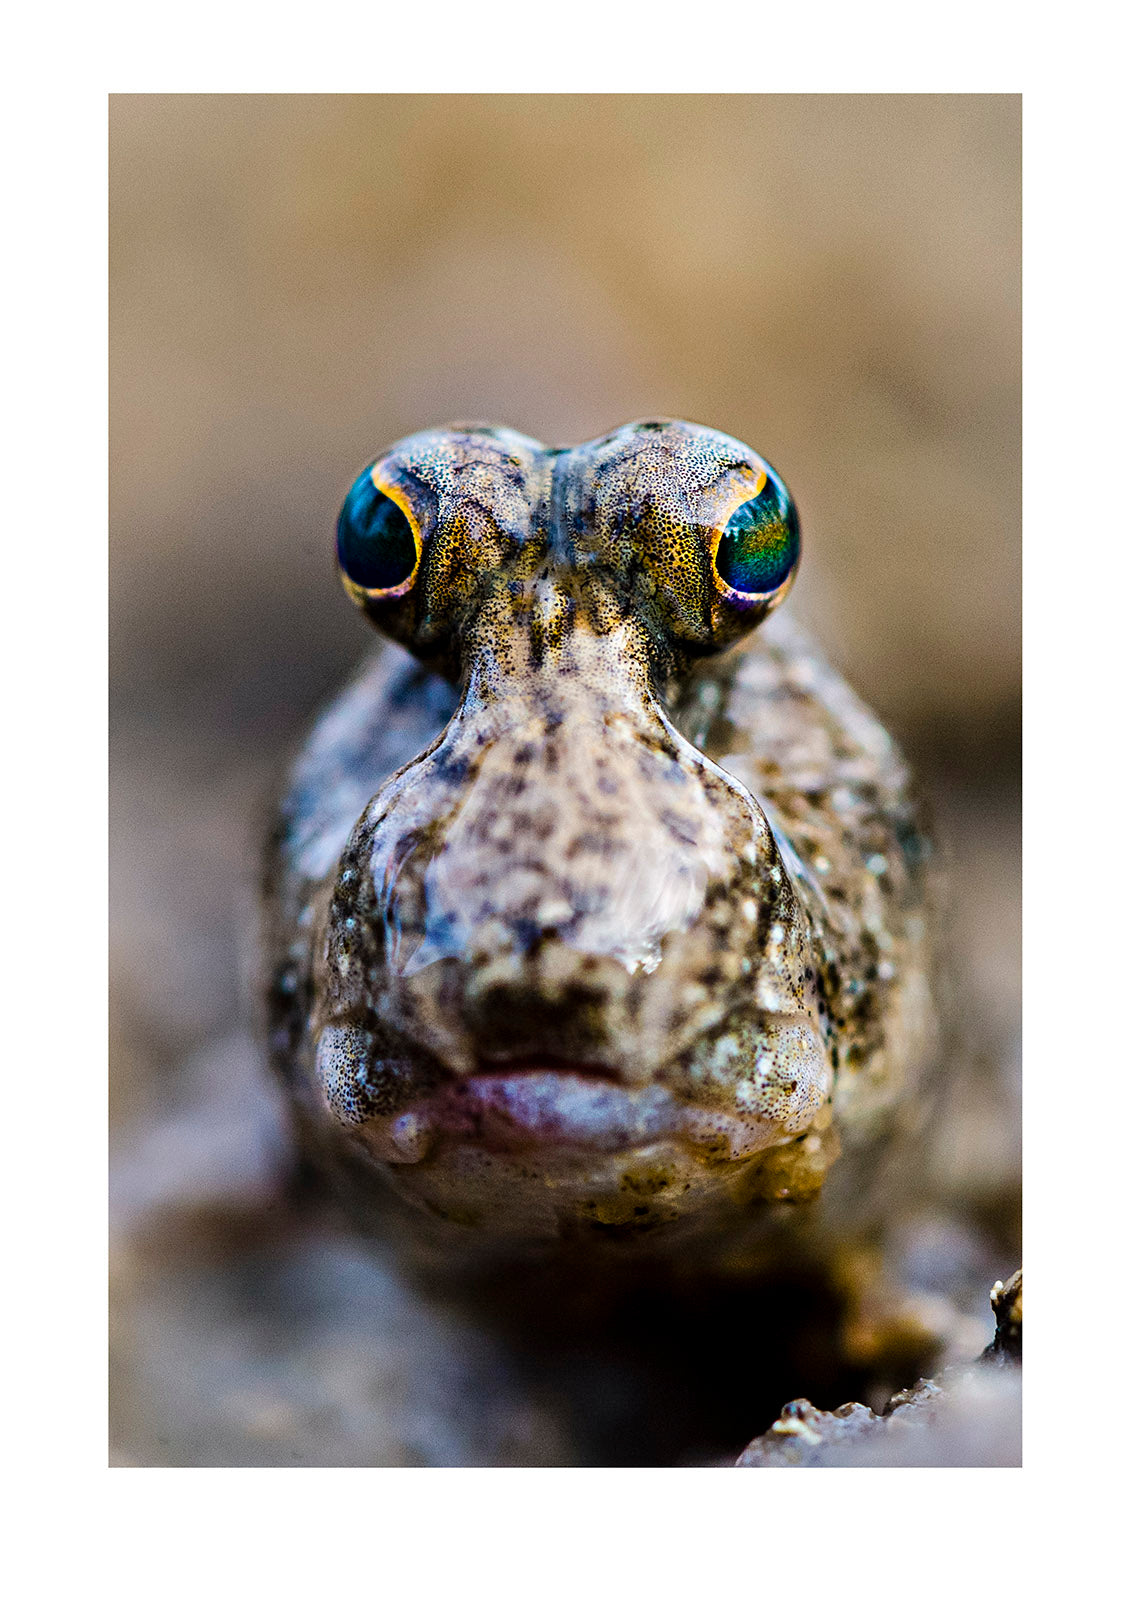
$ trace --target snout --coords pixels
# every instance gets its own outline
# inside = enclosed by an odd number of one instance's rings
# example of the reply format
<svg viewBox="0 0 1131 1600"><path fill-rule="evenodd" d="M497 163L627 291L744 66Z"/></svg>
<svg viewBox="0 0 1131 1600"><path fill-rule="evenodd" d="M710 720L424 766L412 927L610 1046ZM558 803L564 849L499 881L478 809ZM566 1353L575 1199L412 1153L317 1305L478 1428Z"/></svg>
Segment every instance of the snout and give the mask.
<svg viewBox="0 0 1131 1600"><path fill-rule="evenodd" d="M731 990L760 963L788 885L766 817L743 787L708 761L650 707L588 703L583 697L568 716L533 699L456 715L436 749L392 779L359 821L343 859L329 922L327 990L338 1013L373 1009L381 1025L462 1075L491 1053L553 1054L603 1063L629 1080L640 1080L684 1048L729 1003Z"/></svg>

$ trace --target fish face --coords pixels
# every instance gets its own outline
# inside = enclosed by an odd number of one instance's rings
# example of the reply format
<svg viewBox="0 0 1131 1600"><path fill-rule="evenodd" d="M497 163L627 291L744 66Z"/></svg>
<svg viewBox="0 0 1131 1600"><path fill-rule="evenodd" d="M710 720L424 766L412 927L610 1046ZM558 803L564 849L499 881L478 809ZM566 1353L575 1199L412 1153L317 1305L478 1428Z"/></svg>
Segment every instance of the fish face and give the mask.
<svg viewBox="0 0 1131 1600"><path fill-rule="evenodd" d="M550 451L504 429L456 430L407 439L357 480L338 532L345 587L374 621L458 684L460 704L438 740L383 784L360 815L338 863L318 935L313 987L314 1072L323 1116L403 1192L432 1211L507 1234L546 1238L587 1222L650 1227L735 1199L767 1152L800 1141L820 1125L833 1082L826 1020L818 989L809 920L758 799L676 731L666 709L671 688L702 653L723 648L777 605L791 583L799 551L796 515L777 474L737 440L683 423L639 423L575 451Z"/></svg>

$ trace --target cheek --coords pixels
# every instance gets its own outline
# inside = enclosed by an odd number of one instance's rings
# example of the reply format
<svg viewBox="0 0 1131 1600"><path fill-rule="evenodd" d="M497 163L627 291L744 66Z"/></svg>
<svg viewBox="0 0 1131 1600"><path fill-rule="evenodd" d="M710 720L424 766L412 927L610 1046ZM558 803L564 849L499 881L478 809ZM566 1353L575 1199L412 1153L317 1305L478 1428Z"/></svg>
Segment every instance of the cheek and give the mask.
<svg viewBox="0 0 1131 1600"><path fill-rule="evenodd" d="M347 1126L359 1126L370 1113L369 1065L375 1055L375 1041L372 1035L360 1028L327 1026L321 1031L315 1057L315 1076L327 1107L337 1122Z"/></svg>

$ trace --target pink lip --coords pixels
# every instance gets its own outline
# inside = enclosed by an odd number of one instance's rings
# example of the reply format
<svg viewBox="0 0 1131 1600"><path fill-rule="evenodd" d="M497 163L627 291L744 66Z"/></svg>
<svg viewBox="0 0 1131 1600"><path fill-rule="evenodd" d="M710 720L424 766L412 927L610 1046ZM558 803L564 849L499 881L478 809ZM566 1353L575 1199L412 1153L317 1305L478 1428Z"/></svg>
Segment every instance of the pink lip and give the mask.
<svg viewBox="0 0 1131 1600"><path fill-rule="evenodd" d="M594 1063L557 1063L541 1057L513 1059L501 1070L487 1070L447 1084L408 1106L390 1121L369 1126L367 1138L380 1158L399 1165L420 1162L440 1144L471 1144L495 1151L554 1149L596 1153L625 1151L672 1139L739 1160L781 1137L778 1124L753 1115L692 1106L659 1084L629 1089L610 1070Z"/></svg>

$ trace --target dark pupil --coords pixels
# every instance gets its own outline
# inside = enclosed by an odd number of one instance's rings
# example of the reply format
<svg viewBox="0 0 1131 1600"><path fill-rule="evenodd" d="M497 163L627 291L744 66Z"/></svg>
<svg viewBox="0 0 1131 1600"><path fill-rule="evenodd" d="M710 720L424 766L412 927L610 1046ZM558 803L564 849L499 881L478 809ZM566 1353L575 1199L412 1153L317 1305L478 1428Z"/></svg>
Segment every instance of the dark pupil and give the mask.
<svg viewBox="0 0 1131 1600"><path fill-rule="evenodd" d="M351 581L365 590L382 590L398 587L409 578L416 564L416 549L413 534L406 516L397 504L374 485L370 473L366 471L355 483L348 494L339 517L337 536L339 565Z"/></svg>
<svg viewBox="0 0 1131 1600"><path fill-rule="evenodd" d="M792 502L784 490L769 478L761 493L738 508L729 520L718 545L715 563L720 578L733 589L745 594L770 594L784 583L798 558L800 540L798 519Z"/></svg>

